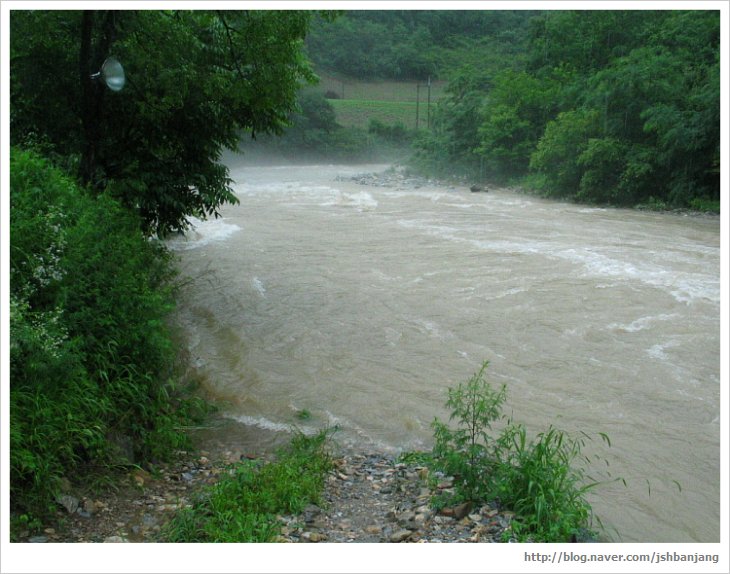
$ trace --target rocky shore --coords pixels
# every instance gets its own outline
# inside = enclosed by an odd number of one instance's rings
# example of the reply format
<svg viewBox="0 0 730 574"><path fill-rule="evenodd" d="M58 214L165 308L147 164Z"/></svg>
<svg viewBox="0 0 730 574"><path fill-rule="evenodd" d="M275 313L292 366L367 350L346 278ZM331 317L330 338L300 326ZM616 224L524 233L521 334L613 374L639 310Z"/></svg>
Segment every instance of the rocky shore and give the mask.
<svg viewBox="0 0 730 574"><path fill-rule="evenodd" d="M472 507L466 504L434 511L429 502L434 494L452 490L451 478L438 476L429 481L429 470L421 466L399 462L385 454L343 454L335 459L335 468L327 477L322 506L309 505L301 515L280 517L282 528L277 541L295 543L346 542L380 542L391 543L424 542L503 542L511 540L510 529L512 514L487 506ZM161 542L161 529L178 509L187 506L200 489L212 484L245 454L229 451L213 461L204 450L194 457L182 452L180 462L146 470L136 469L124 476L115 489L93 496L82 496L67 485L66 492L58 498L57 521L39 534L20 532L18 542Z"/></svg>
<svg viewBox="0 0 730 574"><path fill-rule="evenodd" d="M358 454L336 459L336 470L328 477L323 508L310 505L301 517L284 517L285 524L280 538L281 542L381 542L392 543L415 542L501 542L510 540L511 513L499 511L486 505L476 507L466 504L434 511L430 504L432 497L438 493L452 491L452 480L447 477L435 477L436 481L429 481L429 470L424 467L398 462L379 454ZM427 484L436 482L431 489Z"/></svg>
<svg viewBox="0 0 730 574"><path fill-rule="evenodd" d="M485 192L489 191L489 186L482 184L474 184L469 185L465 179L448 181L439 180L413 175L401 168L395 168L376 173L365 173L352 176L341 176L335 179L339 181L351 181L360 185L384 188L391 188L396 190L417 189L436 186L451 191L460 191Z"/></svg>

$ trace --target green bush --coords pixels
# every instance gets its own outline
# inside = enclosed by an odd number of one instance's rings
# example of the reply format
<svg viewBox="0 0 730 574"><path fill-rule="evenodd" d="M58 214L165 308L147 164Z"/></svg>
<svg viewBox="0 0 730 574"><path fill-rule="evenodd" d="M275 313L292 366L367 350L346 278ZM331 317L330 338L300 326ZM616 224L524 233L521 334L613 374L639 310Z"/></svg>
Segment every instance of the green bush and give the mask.
<svg viewBox="0 0 730 574"><path fill-rule="evenodd" d="M621 194L622 189L619 185L626 164L626 145L614 138L591 138L582 152L578 157L576 162L583 172L576 197L577 200L591 203L602 203L617 204L631 199L630 195Z"/></svg>
<svg viewBox="0 0 730 574"><path fill-rule="evenodd" d="M376 118L372 118L369 123L368 128L368 133L375 135L387 142L395 144L404 144L410 141L412 134L410 134L402 122L397 122L391 125L385 123Z"/></svg>
<svg viewBox="0 0 730 574"><path fill-rule="evenodd" d="M551 427L546 431L538 434L533 441L528 442L526 430L522 425L508 427L503 436L512 438L510 448L505 451L505 456L496 473L495 488L492 494L501 504L515 511L518 517L512 524L513 532L521 539L540 541L568 542L574 538L583 537L589 526L592 517L591 508L585 499L584 494L598 483L590 481L586 483L584 470L574 463L580 459L584 438L573 438L563 431Z"/></svg>
<svg viewBox="0 0 730 574"><path fill-rule="evenodd" d="M502 430L493 436L493 424L505 418L500 410L506 398L505 385L496 392L485 379L484 374L489 362L485 362L480 369L469 381L448 390L447 406L451 409L450 420L457 422L454 429L437 419L433 423L435 439L432 465L454 478L455 495L449 500L436 500L437 505L464 501L496 503L516 512L512 530L519 540L567 542L575 536L583 536L590 526L591 508L585 498L586 492L598 483L585 482L584 470L575 464L581 457L581 449L587 436L572 438L564 432L552 427L528 442L526 427L508 421Z"/></svg>
<svg viewBox="0 0 730 574"><path fill-rule="evenodd" d="M690 208L694 210L707 212L714 213L720 213L720 202L719 200L700 198L693 198L689 204Z"/></svg>
<svg viewBox="0 0 730 574"><path fill-rule="evenodd" d="M170 261L161 249L141 235L138 219L105 195L93 199L36 153L12 149L10 167L11 242L10 287L10 454L12 510L42 517L51 508L63 476L71 479L164 455L173 446L183 445L185 437L174 429L181 417L171 398L168 380L172 365L172 348L165 318L172 306Z"/></svg>
<svg viewBox="0 0 730 574"><path fill-rule="evenodd" d="M161 536L163 541L174 542L272 542L280 532L281 524L277 515L286 514L298 514L310 503L319 504L326 476L333 465L325 449L330 435L330 430L323 430L313 437L297 434L288 447L280 450L274 461L262 464L256 461L245 461L237 465L215 485L201 492L191 508L181 510L166 527Z"/></svg>
<svg viewBox="0 0 730 574"><path fill-rule="evenodd" d="M499 461L497 455L499 450L491 435L492 423L502 418L501 407L506 398L506 387L502 386L499 391L495 391L484 379L484 372L488 365L486 361L477 373L468 382L449 389L446 406L451 409L450 421L456 420L456 428L452 429L437 419L433 423L435 442L433 453L444 472L454 477L459 494L466 500L478 500L488 496L491 477Z"/></svg>
<svg viewBox="0 0 730 574"><path fill-rule="evenodd" d="M587 149L589 140L598 131L598 114L593 110L578 110L560 113L555 120L550 121L547 125L544 133L530 159L530 169L544 178L544 193L549 196L575 198L578 193L582 177L585 170L578 160Z"/></svg>

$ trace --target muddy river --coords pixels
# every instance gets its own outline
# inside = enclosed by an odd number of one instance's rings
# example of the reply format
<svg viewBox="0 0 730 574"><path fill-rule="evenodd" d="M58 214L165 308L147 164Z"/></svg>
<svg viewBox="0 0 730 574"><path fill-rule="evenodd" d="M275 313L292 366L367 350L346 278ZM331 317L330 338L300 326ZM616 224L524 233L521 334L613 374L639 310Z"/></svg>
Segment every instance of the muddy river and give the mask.
<svg viewBox="0 0 730 574"><path fill-rule="evenodd" d="M341 427L336 439L346 448L392 452L431 447L433 417L446 418L445 389L467 379L488 359L487 378L495 385L507 384L507 413L536 433L552 424L569 432L583 431L593 437L584 452L595 460L587 472L598 479L625 478L594 490L589 499L605 527L604 540L638 542L720 541L720 218L596 208L538 199L505 190L471 193L467 188L397 182L389 187L362 185L351 178L358 173L383 171L387 166L236 167L230 169L240 205L224 207L220 219L198 223L194 231L169 241L186 281L177 315L195 368L209 393L219 399L225 416L246 425L287 432L294 424L307 432L332 423ZM610 449L597 436L604 432L612 439Z"/></svg>

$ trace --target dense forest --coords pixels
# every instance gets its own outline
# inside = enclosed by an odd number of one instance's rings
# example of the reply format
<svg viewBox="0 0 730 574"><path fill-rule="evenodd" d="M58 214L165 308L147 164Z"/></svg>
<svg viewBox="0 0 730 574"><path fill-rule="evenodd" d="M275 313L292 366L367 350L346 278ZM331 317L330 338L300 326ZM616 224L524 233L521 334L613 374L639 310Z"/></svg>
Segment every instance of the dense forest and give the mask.
<svg viewBox="0 0 730 574"><path fill-rule="evenodd" d="M345 76L371 80L388 79L425 80L430 76L446 78L459 66L468 64L488 68L500 66L504 60L521 57L530 19L535 15L535 11L392 11L347 11L334 20L316 18L306 40L307 54L318 69Z"/></svg>
<svg viewBox="0 0 730 574"><path fill-rule="evenodd" d="M307 41L308 53L317 68L346 76L373 79L393 78L423 80L430 76L449 80L446 97L439 100L431 130L416 134L414 164L422 170L435 175L468 175L488 180L516 183L547 196L597 203L719 210L720 130L720 24L718 11L666 11L620 11L348 12L333 22L317 21Z"/></svg>
<svg viewBox="0 0 730 574"><path fill-rule="evenodd" d="M477 69L462 69L450 85L449 94L437 111L436 129L418 144L423 163L436 166L454 161L481 171L486 178L528 178L528 184L549 196L585 201L626 205L646 204L719 208L720 120L719 13L715 12L547 12L532 19L524 68L506 70L487 78Z"/></svg>

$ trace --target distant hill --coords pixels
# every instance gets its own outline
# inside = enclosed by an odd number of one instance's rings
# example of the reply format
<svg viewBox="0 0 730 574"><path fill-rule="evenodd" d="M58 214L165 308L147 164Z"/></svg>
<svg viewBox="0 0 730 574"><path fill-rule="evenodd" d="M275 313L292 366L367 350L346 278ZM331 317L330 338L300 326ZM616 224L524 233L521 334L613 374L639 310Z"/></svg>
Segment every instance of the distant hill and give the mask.
<svg viewBox="0 0 730 574"><path fill-rule="evenodd" d="M334 76L370 80L379 79L425 81L429 78L447 80L458 67L467 64L491 67L498 62L503 65L505 59L518 58L524 51L530 19L540 12L495 10L468 11L438 10L431 11L376 10L372 11L344 11L333 22L320 17L315 21L306 41L307 54L317 68Z"/></svg>

